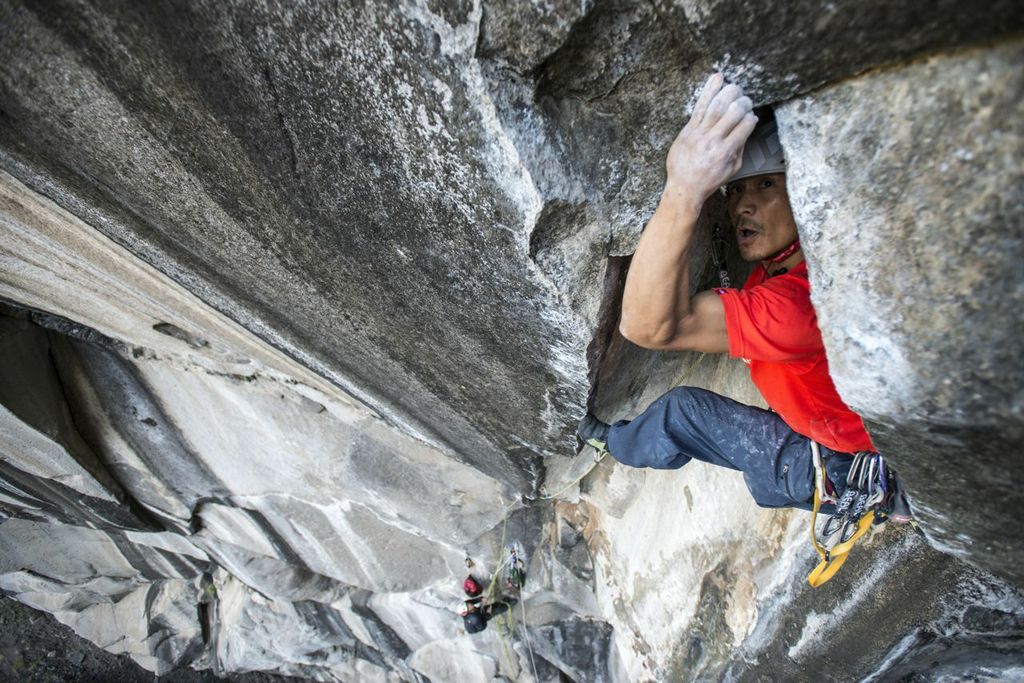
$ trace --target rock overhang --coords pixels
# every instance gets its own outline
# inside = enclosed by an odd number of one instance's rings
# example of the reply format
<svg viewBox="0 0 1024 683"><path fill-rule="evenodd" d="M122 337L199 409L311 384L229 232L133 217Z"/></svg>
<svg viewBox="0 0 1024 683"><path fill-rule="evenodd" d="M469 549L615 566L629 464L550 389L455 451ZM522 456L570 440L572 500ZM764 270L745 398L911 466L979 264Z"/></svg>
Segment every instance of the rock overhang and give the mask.
<svg viewBox="0 0 1024 683"><path fill-rule="evenodd" d="M70 1L45 7L9 5L10 24L33 40L4 44L5 66L0 68L0 160L6 168L145 260L306 368L287 367L312 384L301 392L315 402L333 391L317 383L325 377L419 440L497 480L495 485L466 471L467 485L500 488L503 502L536 489L544 456L566 451L568 430L590 390L587 372L606 378L598 402L623 416L683 375L754 403L758 400L735 367L655 359L604 337L622 267L657 196L664 152L685 116L684 101L709 71L720 67L764 102L788 100L871 68L1020 30L1011 3L997 3L983 11L948 2L930 8L923 22L919 5L750 6L737 2L554 4L553 16L507 3L423 4L354 8L100 8ZM366 584L373 576L358 571L339 577L290 573L265 552L330 573L317 553L297 559L267 540L288 524L277 509L238 498L245 517L225 526L271 520L263 538L212 554L235 574L216 581L252 619L315 630L342 617L350 627L323 647L367 647L346 605L316 616L294 608L291 581L309 582L322 602L345 592L343 579ZM718 670L722 655L704 647L669 654L622 603L635 587L628 576L598 608L645 653L638 659L692 673ZM595 484L593 519L634 506L633 520L654 515L648 481L620 482ZM637 536L605 519L609 532L594 562L598 572L658 571L615 556ZM674 607L706 616L703 632L742 634L745 613L722 614L710 588L695 606L684 599ZM707 572L758 573L748 566L703 555L674 580L697 592ZM689 506L708 511L709 499L697 486L743 495L737 482L696 473L684 478ZM858 396L858 362L838 370L842 391L861 410L884 405ZM738 519L762 524L756 512L738 505L715 522L719 531ZM207 325L177 321L180 342L208 336ZM302 509L299 534L319 534L319 511ZM244 364L217 357L205 366L252 378ZM790 565L777 561L775 583L746 581L753 591L783 585ZM385 468L361 473L375 487L402 474ZM913 449L895 438L931 427L895 424L894 452ZM402 663L363 649L367 669ZM552 649L547 653L570 669L583 653ZM552 641L579 632L578 618L548 632ZM697 245L695 279L706 280L706 245ZM922 497L940 501L932 522L941 527L943 491L920 489ZM254 584L282 599L266 614ZM325 403L335 416L360 410L338 399ZM55 292L43 308L56 313L66 304ZM779 28L769 43L750 26ZM358 419L361 425L381 437L382 422ZM173 373L160 369L147 374L154 386ZM220 502L210 501L206 517L212 530ZM405 590L410 576L395 583L374 588ZM288 581L263 584L280 568ZM877 85L865 105L886 99ZM96 308L92 314L97 328L110 326ZM401 523L408 511L379 511ZM940 479L925 467L914 479ZM425 649L415 661L435 667ZM792 551L784 535L773 548ZM681 502L662 485L664 501ZM422 449L410 438L400 450ZM731 604L753 605L738 593ZM845 300L822 310L844 311ZM453 570L431 567L431 578ZM177 586L190 601L195 589Z"/></svg>
<svg viewBox="0 0 1024 683"><path fill-rule="evenodd" d="M882 63L1015 30L1012 2L981 12L948 2L922 15L912 7L888 10L883 28L873 7L748 7L737 2L558 4L543 14L507 3L298 8L179 7L102 9L71 2L42 7L11 5L8 24L27 40L8 41L3 77L6 166L42 189L26 170L45 167L51 196L92 207L95 225L267 339L353 392L408 429L530 492L544 457L571 449L568 433L588 395L586 357L602 292L583 294L606 275L600 254L629 252L657 190L661 154L683 117L679 104L716 65L744 84L761 101L777 101ZM766 42L748 28L753 25L785 27ZM598 267L583 268L576 260L597 261ZM827 45L828 60L811 46Z"/></svg>

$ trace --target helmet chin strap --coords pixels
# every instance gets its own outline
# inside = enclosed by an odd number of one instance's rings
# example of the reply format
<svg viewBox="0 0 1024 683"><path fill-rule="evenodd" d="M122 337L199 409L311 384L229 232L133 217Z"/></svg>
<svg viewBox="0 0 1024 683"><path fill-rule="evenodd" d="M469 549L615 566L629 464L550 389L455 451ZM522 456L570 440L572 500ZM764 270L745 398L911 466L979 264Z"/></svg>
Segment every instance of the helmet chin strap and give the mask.
<svg viewBox="0 0 1024 683"><path fill-rule="evenodd" d="M797 251L800 247L800 243L799 238L784 248L773 256L762 260L764 264L775 264L783 261Z"/></svg>

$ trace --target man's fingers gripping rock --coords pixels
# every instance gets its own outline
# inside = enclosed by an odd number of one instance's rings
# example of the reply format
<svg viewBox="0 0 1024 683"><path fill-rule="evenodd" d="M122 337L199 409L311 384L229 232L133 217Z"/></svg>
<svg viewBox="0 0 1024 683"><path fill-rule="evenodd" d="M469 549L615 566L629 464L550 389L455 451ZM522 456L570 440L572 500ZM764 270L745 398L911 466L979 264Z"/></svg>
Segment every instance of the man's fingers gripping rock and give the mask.
<svg viewBox="0 0 1024 683"><path fill-rule="evenodd" d="M708 106L712 100L722 87L724 83L724 76L720 73L715 73L706 82L695 106L690 121L698 124L702 121L707 111Z"/></svg>
<svg viewBox="0 0 1024 683"><path fill-rule="evenodd" d="M713 134L723 139L728 137L735 127L743 121L747 114L751 112L753 105L749 97L743 96L731 102L722 116L712 130Z"/></svg>
<svg viewBox="0 0 1024 683"><path fill-rule="evenodd" d="M726 113L730 105L735 101L744 96L741 88L734 84L728 84L715 95L708 106L706 114L703 120L704 128L709 129L715 126L718 122Z"/></svg>
<svg viewBox="0 0 1024 683"><path fill-rule="evenodd" d="M743 118L732 130L726 139L726 143L727 147L735 147L736 154L731 171L729 176L736 172L742 164L742 151L745 144L757 124L758 118L753 112L748 112Z"/></svg>

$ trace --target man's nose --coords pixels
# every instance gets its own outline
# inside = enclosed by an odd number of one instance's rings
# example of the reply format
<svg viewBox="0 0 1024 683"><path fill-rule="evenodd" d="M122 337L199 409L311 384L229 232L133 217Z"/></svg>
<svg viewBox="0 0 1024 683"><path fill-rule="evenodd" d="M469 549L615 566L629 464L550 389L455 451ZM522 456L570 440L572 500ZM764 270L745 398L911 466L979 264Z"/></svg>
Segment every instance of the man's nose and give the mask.
<svg viewBox="0 0 1024 683"><path fill-rule="evenodd" d="M750 193L746 192L743 192L735 199L734 210L737 215L753 215L756 210L756 203Z"/></svg>

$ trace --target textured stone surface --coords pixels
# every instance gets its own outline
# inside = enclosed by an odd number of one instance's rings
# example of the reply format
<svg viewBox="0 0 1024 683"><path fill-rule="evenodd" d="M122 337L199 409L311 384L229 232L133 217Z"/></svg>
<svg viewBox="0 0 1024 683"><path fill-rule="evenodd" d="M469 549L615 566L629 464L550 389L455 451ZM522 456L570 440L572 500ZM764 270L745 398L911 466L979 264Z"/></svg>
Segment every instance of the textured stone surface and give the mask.
<svg viewBox="0 0 1024 683"><path fill-rule="evenodd" d="M687 30L695 32L716 58L716 63L755 94L756 99L767 102L783 100L819 85L887 63L906 60L912 56L1019 32L1024 20L1013 0L1001 0L981 6L952 0L924 4L912 2L892 3L881 0L861 2L816 2L811 0L778 4L746 2L742 0L675 0L671 3L682 10L688 21Z"/></svg>
<svg viewBox="0 0 1024 683"><path fill-rule="evenodd" d="M494 476L529 487L537 480L536 456L561 450L587 388L585 357L594 298L562 306L581 283L601 282L601 271L572 275L580 254L613 234L612 252L628 253L655 197L664 149L680 125L680 104L715 65L726 65L765 99L781 99L885 61L1020 29L1020 17L1009 0L981 9L954 2L925 7L889 3L758 8L756 25L785 26L766 42L747 29L751 8L742 2L550 4L544 10L466 2L313 6L291 9L268 5L105 6L69 0L55 3L5 3L0 99L0 138L6 166L249 328L378 409L392 422L443 446ZM505 63L530 73L525 81L503 76ZM567 255L558 246L578 233L585 239Z"/></svg>
<svg viewBox="0 0 1024 683"><path fill-rule="evenodd" d="M790 185L811 264L813 293L835 380L841 395L871 423L880 445L902 471L929 535L942 545L1021 582L1021 546L1019 534L1006 535L1005 512L1024 503L1017 483L1024 475L1019 454L1024 436L1024 354L1018 322L1024 301L1024 178L1020 160L1024 153L1024 43L1015 43L936 58L836 86L781 108L781 133L792 168Z"/></svg>
<svg viewBox="0 0 1024 683"><path fill-rule="evenodd" d="M32 422L5 411L3 510L35 521L8 519L0 525L0 586L21 600L51 612L81 634L156 671L189 664L233 671L263 668L329 678L374 675L384 681L409 652L385 662L376 639L327 641L307 651L337 648L337 659L293 659L270 623L279 618L311 630L329 630L337 617L316 610L344 599L355 587L397 592L448 581L462 563L463 549L498 524L514 501L512 490L425 444L394 431L356 401L251 337L73 218L8 180L3 190L5 262L14 264L13 251L31 243L36 255L4 271L5 295L102 328L104 334L57 317L7 305L3 319L5 354L5 404ZM445 598L436 597L436 628L447 635L456 625ZM47 299L55 282L74 283L75 296L60 303ZM257 659L251 635L257 622L266 629L268 654ZM58 390L44 395L47 384L36 381L36 394L13 390L46 377ZM212 583L203 578L214 565L230 570ZM49 549L56 544L70 551L54 559ZM218 595L246 597L222 603ZM106 302L120 294L116 311ZM94 463L94 477L80 463Z"/></svg>
<svg viewBox="0 0 1024 683"><path fill-rule="evenodd" d="M426 7L345 6L300 10L134 9L106 14L84 5L8 9L7 30L32 38L6 42L4 85L5 139L30 159L36 154L17 142L58 135L72 165L90 168L88 186L109 188L90 202L111 219L99 222L113 235L263 335L413 431L446 445L481 468L528 487L529 458L560 447L567 424L559 422L537 431L534 415L571 413L570 396L585 390L584 330L557 306L548 285L525 253L535 197L494 119L472 56L479 10L455 6L436 14ZM50 91L24 98L17 94L24 83L52 84ZM157 102L129 104L142 92L161 92ZM191 43L206 44L205 56L181 51ZM57 171L58 180L73 185L82 179ZM123 60L123 50L139 53L140 59ZM99 32L88 37L78 29L90 25ZM46 110L64 112L47 122ZM376 40L382 25L389 40Z"/></svg>
<svg viewBox="0 0 1024 683"><path fill-rule="evenodd" d="M32 609L10 598L0 597L0 676L5 680L30 680L36 683L62 683L69 680L98 681L113 683L153 683L158 680L154 674L143 669L126 654L115 655L98 648L93 643L78 636L69 628L55 620L50 614ZM209 670L181 669L158 678L161 683L203 683L228 679L237 683L284 683L295 680L264 673L235 674L219 677Z"/></svg>
<svg viewBox="0 0 1024 683"><path fill-rule="evenodd" d="M662 181L665 148L684 120L694 88L716 67L742 82L760 103L792 99L779 114L793 172L794 203L811 260L815 299L841 390L865 414L890 457L900 465L931 542L1014 578L1020 537L1005 531L1020 439L1020 346L1012 336L1020 302L1020 51L1017 43L964 47L1021 30L1015 3L752 3L733 0L666 2L413 2L298 6L6 1L0 5L0 476L0 589L47 611L108 650L127 653L154 672L187 665L222 672L265 669L316 680L818 680L843 670L852 678L1013 674L1024 610L1018 590L904 533L874 533L827 588L810 593L806 515L756 509L737 474L694 464L674 473L643 473L569 457L568 431L588 401L606 419L629 417L670 386L686 382L760 405L742 364L722 358L641 352L614 334L622 276ZM510 546L526 561L528 583L513 614L470 637L452 612L468 554L485 582L506 561ZM714 285L708 236L724 216L716 200L701 219L691 271L695 288ZM744 278L734 252L727 255L734 281ZM1001 298L979 296L995 279Z"/></svg>

